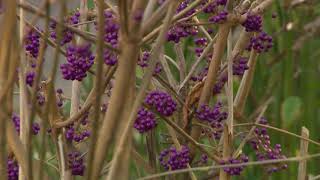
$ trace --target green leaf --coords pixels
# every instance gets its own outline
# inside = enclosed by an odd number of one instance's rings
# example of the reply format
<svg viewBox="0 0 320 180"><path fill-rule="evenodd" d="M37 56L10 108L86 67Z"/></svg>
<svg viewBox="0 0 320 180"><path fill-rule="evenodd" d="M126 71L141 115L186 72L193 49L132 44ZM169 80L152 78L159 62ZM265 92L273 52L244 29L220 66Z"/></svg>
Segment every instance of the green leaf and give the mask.
<svg viewBox="0 0 320 180"><path fill-rule="evenodd" d="M92 0L88 0L87 3L88 3L88 7L89 9L93 9L94 7L94 1Z"/></svg>
<svg viewBox="0 0 320 180"><path fill-rule="evenodd" d="M64 104L63 110L64 114L69 114L70 113L71 105L71 101L67 100L69 101L65 101L67 102Z"/></svg>
<svg viewBox="0 0 320 180"><path fill-rule="evenodd" d="M302 101L299 97L295 96L291 96L287 98L286 98L284 102L282 103L281 108L281 115L282 121L284 124L284 126L288 127L295 121L300 117L302 110Z"/></svg>

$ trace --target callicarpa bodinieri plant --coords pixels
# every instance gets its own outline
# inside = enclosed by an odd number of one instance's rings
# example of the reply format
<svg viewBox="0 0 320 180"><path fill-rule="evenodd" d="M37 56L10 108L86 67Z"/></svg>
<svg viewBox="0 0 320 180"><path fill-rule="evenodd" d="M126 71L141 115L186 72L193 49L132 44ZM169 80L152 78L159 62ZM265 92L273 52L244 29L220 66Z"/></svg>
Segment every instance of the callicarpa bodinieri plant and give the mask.
<svg viewBox="0 0 320 180"><path fill-rule="evenodd" d="M0 2L0 101L0 166L0 179L19 180L60 179L64 180L81 179L125 180L130 179L218 179L222 180L237 179L306 179L310 171L306 163L320 157L319 151L308 155L308 144L319 148L320 142L309 137L309 130L303 126L302 134L289 131L289 126L276 124L278 116L268 116L267 112L279 114L274 103L278 99L269 88L267 79L276 76L266 67L261 68L262 61L267 58L271 59L277 50L282 48L285 40L279 44L277 38L290 32L294 23L275 29L278 18L285 18L274 9L288 8L288 1L282 5L278 0L256 0L250 1L220 0L82 0L71 2L64 0L45 0L34 2L23 0L5 0ZM301 145L297 148L283 141L283 136ZM289 106L289 117L298 117L298 112ZM309 32L316 34L319 23ZM286 104L280 107L286 110Z"/></svg>

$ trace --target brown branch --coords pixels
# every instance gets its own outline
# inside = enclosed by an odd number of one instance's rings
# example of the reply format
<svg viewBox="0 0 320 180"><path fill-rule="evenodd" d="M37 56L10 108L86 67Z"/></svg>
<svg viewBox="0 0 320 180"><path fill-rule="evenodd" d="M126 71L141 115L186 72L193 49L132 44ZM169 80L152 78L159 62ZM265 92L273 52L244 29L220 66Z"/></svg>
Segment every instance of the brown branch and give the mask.
<svg viewBox="0 0 320 180"><path fill-rule="evenodd" d="M202 89L199 102L198 105L198 110L203 105L207 104L209 101L212 94L212 90L217 77L218 70L220 69L221 60L227 43L227 39L230 27L230 25L228 24L222 24L219 29L216 42L213 47L213 55L210 63L207 77L204 83L204 87ZM191 136L197 141L199 137L201 132L201 128L196 126L192 128L191 132ZM194 157L195 153L195 148L191 148L191 156Z"/></svg>
<svg viewBox="0 0 320 180"><path fill-rule="evenodd" d="M60 21L58 21L54 18L50 16L50 20L55 22L58 24L56 25L60 25L64 28L66 28L70 30L84 39L93 43L97 41L97 38L90 36L86 35L85 33L81 31L77 28L63 23ZM32 13L38 13L40 17L46 17L45 13L43 12L39 9L28 3L18 3L18 7L21 8L22 8ZM117 49L111 46L110 44L104 43L104 47L109 49L115 52L119 53L119 49Z"/></svg>

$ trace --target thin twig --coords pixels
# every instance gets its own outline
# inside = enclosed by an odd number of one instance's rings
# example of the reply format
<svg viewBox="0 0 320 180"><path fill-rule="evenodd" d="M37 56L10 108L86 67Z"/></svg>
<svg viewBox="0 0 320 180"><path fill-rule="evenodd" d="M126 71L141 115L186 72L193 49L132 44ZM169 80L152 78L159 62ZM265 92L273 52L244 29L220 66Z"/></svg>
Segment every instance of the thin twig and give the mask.
<svg viewBox="0 0 320 180"><path fill-rule="evenodd" d="M241 123L243 124L238 124L234 125L235 127L244 126L258 126L274 130L288 135L292 136L308 141L310 143L314 144L318 146L320 146L320 142L315 141L296 134L285 130L283 129L278 128L268 125L261 124L257 123Z"/></svg>
<svg viewBox="0 0 320 180"><path fill-rule="evenodd" d="M137 180L144 180L166 176L174 174L178 174L188 172L191 170L194 171L208 171L212 169L230 168L235 167L247 166L264 165L277 163L288 162L295 162L303 160L307 160L320 157L320 153L316 153L318 154L309 155L301 157L302 156L297 157L293 157L289 158L272 160L256 161L245 163L234 164L222 165L218 165L202 167L198 167L194 168L186 169L171 171L166 172L144 177Z"/></svg>

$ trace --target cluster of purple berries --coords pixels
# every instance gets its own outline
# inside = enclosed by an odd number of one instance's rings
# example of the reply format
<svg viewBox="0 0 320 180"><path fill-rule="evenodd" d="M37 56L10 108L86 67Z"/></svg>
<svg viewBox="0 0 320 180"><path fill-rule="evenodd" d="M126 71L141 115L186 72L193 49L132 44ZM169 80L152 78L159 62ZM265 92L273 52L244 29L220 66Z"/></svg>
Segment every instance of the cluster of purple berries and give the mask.
<svg viewBox="0 0 320 180"><path fill-rule="evenodd" d="M190 3L192 3L192 0L185 0L181 2L178 7L176 11L176 13L178 13L185 9L189 6ZM192 9L188 11L184 16L185 17L187 17L191 15L197 11L194 9Z"/></svg>
<svg viewBox="0 0 320 180"><path fill-rule="evenodd" d="M73 125L75 124L70 124L70 125L66 127L65 136L67 140L71 141L80 142L84 140L89 137L90 137L91 134L90 131L85 129L85 126L88 124L89 120L89 111L85 112L83 116L81 117L80 122L80 126L78 132L76 129L77 126Z"/></svg>
<svg viewBox="0 0 320 180"><path fill-rule="evenodd" d="M137 117L134 123L134 128L138 130L140 133L144 133L156 127L157 126L157 122L154 113L150 111L145 108L141 107L143 108L140 108L137 114Z"/></svg>
<svg viewBox="0 0 320 180"><path fill-rule="evenodd" d="M202 154L200 160L201 163L203 164L207 164L208 160L208 156L206 154Z"/></svg>
<svg viewBox="0 0 320 180"><path fill-rule="evenodd" d="M181 38L184 38L190 36L195 36L198 32L198 31L196 27L180 24L176 24L176 25L169 29L167 36L167 41L171 41L175 43L179 43Z"/></svg>
<svg viewBox="0 0 320 180"><path fill-rule="evenodd" d="M71 45L67 47L66 55L67 59L67 63L61 65L60 68L63 75L63 78L67 80L76 80L80 81L87 76L87 72L91 67L94 63L94 58L95 58L90 49L91 45L92 44L85 44L81 45Z"/></svg>
<svg viewBox="0 0 320 180"><path fill-rule="evenodd" d="M62 96L63 93L62 88L61 90L60 88L56 90L57 103L56 101L56 103L59 108L61 108L63 105L63 100L64 100Z"/></svg>
<svg viewBox="0 0 320 180"><path fill-rule="evenodd" d="M207 44L207 38L205 38L201 37L203 38L198 38L194 40L194 41L197 46L195 49L195 52L198 57L200 57L204 49L203 46L204 48Z"/></svg>
<svg viewBox="0 0 320 180"><path fill-rule="evenodd" d="M31 87L32 87L34 80L35 76L35 72L31 71L29 72L27 72L26 75L26 84L30 86Z"/></svg>
<svg viewBox="0 0 320 180"><path fill-rule="evenodd" d="M219 78L215 84L213 88L213 92L214 94L218 94L221 93L222 89L227 81L228 79L227 73L226 75L224 75L220 77Z"/></svg>
<svg viewBox="0 0 320 180"><path fill-rule="evenodd" d="M7 176L8 180L18 180L19 172L19 167L17 161L12 158L9 157L7 160Z"/></svg>
<svg viewBox="0 0 320 180"><path fill-rule="evenodd" d="M45 101L45 95L44 97L43 93L39 92L37 94L37 101L39 106L40 106L44 105Z"/></svg>
<svg viewBox="0 0 320 180"><path fill-rule="evenodd" d="M30 29L26 35L25 38L25 49L30 56L34 58L37 58L38 56L40 44L40 35L36 30L32 29Z"/></svg>
<svg viewBox="0 0 320 180"><path fill-rule="evenodd" d="M269 136L266 128L262 127L260 128L256 128L254 132L256 138L250 140L249 142L251 146L256 152L256 156L258 160L259 161L268 160L283 159L287 157L281 153L282 149L280 144L275 144L273 148L270 140L270 136ZM281 164L277 163L279 164L271 164L264 167L268 173L273 173L283 169L287 169L287 164ZM264 125L268 124L266 119L262 117L259 121L260 124L264 124Z"/></svg>
<svg viewBox="0 0 320 180"><path fill-rule="evenodd" d="M248 58L246 57L241 57L234 61L233 66L233 75L242 76L247 69L249 68L247 64L248 60ZM218 79L213 89L214 93L216 94L220 93L223 87L227 81L227 73L223 74L222 75L222 76L218 78ZM197 75L191 77L191 80L194 81L202 81L204 77L206 77L208 72L208 68L207 66L201 70Z"/></svg>
<svg viewBox="0 0 320 180"><path fill-rule="evenodd" d="M20 117L18 115L14 114L12 116L12 121L15 127L17 133L20 133ZM36 122L35 121L32 125L32 132L35 136L36 135L39 133L40 129L40 125Z"/></svg>
<svg viewBox="0 0 320 180"><path fill-rule="evenodd" d="M248 64L247 66L248 58L244 57L240 57L238 60L233 63L233 75L235 75L242 76L247 69L249 69Z"/></svg>
<svg viewBox="0 0 320 180"><path fill-rule="evenodd" d="M112 11L108 10L105 10L104 13L105 18L104 27L105 32L104 37L104 41L112 45L110 46L117 47L118 45L118 35L120 27L118 23L116 22L116 18ZM112 66L116 64L117 62L117 56L115 53L108 49L104 49L104 60L105 64Z"/></svg>
<svg viewBox="0 0 320 180"><path fill-rule="evenodd" d="M80 142L84 140L84 139L89 137L91 133L87 130L85 130L81 132L76 132L75 127L72 125L71 125L66 128L65 136L67 140L72 141L72 140L76 142Z"/></svg>
<svg viewBox="0 0 320 180"><path fill-rule="evenodd" d="M218 14L211 17L209 19L210 22L221 24L222 23L227 19L228 13L228 12L224 10L218 13Z"/></svg>
<svg viewBox="0 0 320 180"><path fill-rule="evenodd" d="M241 24L246 28L244 29L248 32L260 32L262 29L262 17L259 15L254 15L249 13L247 16L246 20Z"/></svg>
<svg viewBox="0 0 320 180"><path fill-rule="evenodd" d="M255 36L256 37L251 37L249 45L248 44L247 50L251 50L252 48L258 52L259 53L268 52L269 49L273 46L273 42L272 37L267 34L268 33L262 32Z"/></svg>
<svg viewBox="0 0 320 180"><path fill-rule="evenodd" d="M197 75L192 76L191 79L193 81L199 81L199 82L203 80L203 78L207 76L208 70L208 66L207 66L205 67L201 70L201 71L197 73Z"/></svg>
<svg viewBox="0 0 320 180"><path fill-rule="evenodd" d="M240 76L242 76L249 67L247 66L248 58L244 57L240 57L239 59L234 61L233 68L233 75ZM213 88L213 92L214 94L218 94L221 93L222 89L224 86L228 79L227 73L222 73L218 78ZM205 76L206 78L208 71L208 67L204 67L197 75L191 77L191 80L194 81L202 81Z"/></svg>
<svg viewBox="0 0 320 180"><path fill-rule="evenodd" d="M198 31L197 27L186 25L179 23L180 24L176 24L171 28L170 28L167 34L167 41L171 41L175 43L181 42L180 41L180 39L183 38L190 36L195 36L198 32ZM188 7L191 2L190 0L186 0L182 2L181 2L177 9L176 13L178 13ZM195 12L195 10L193 9L189 11L188 11L185 16L189 16ZM189 21L184 21L186 22L190 21L188 20Z"/></svg>
<svg viewBox="0 0 320 180"><path fill-rule="evenodd" d="M180 150L178 150L174 147L168 148L169 149L165 149L160 153L159 160L161 165L167 170L173 170L182 169L186 168L188 164L190 161L190 155L189 148L186 146L182 146Z"/></svg>
<svg viewBox="0 0 320 180"><path fill-rule="evenodd" d="M219 163L222 165L231 164L236 164L245 163L249 161L249 160L248 156L247 156L243 154L241 155L237 158L231 158L227 160L223 160ZM236 175L240 175L242 171L243 171L245 166L241 166L237 167L227 167L222 169L228 174L232 176Z"/></svg>
<svg viewBox="0 0 320 180"><path fill-rule="evenodd" d="M65 28L62 33L62 39L60 43L61 47L62 46L72 41L74 34L75 33L70 30L71 29ZM66 23L67 24L74 25L79 23L80 21L80 13L79 11L75 11L74 14L67 18ZM57 35L55 31L56 29L57 23L55 21L51 21L50 23L50 27L52 31L51 32L50 36L52 39L56 39L57 37Z"/></svg>
<svg viewBox="0 0 320 180"><path fill-rule="evenodd" d="M202 105L199 110L196 111L196 115L199 120L208 122L210 123L216 121L222 121L226 113L227 112L222 112L222 104L221 102L217 102L213 108L211 108L207 105Z"/></svg>
<svg viewBox="0 0 320 180"><path fill-rule="evenodd" d="M141 59L140 56L137 63L141 68L145 68L148 67L148 63L150 56L150 52L146 51L145 50L142 54L142 55ZM154 75L158 74L162 72L162 67L160 63L158 62L156 65L155 69L154 70Z"/></svg>
<svg viewBox="0 0 320 180"><path fill-rule="evenodd" d="M177 107L177 105L170 95L165 92L157 90L150 92L146 97L144 102L153 108L162 115L165 116L170 116L176 111Z"/></svg>
<svg viewBox="0 0 320 180"><path fill-rule="evenodd" d="M83 158L82 158L80 153L76 151L75 151L68 153L68 166L71 170L72 171L72 175L84 176L85 166L83 162Z"/></svg>
<svg viewBox="0 0 320 180"><path fill-rule="evenodd" d="M150 52L146 51L145 50L142 54L142 57L139 57L137 64L141 67L144 68L148 66L149 56L150 58Z"/></svg>
<svg viewBox="0 0 320 180"><path fill-rule="evenodd" d="M216 139L220 139L221 135L223 131L223 122L227 117L227 112L222 111L222 104L221 102L217 102L213 108L211 108L207 105L202 105L199 110L196 111L196 117L201 121L206 122L210 125L211 129L207 129L203 130L202 134L207 134L208 136L213 138Z"/></svg>
<svg viewBox="0 0 320 180"><path fill-rule="evenodd" d="M217 6L225 6L227 2L227 0L217 0L209 2L208 0L203 0L201 4L203 6L207 6L203 8L203 12L206 13L213 13L217 10ZM209 3L208 5L206 4Z"/></svg>

